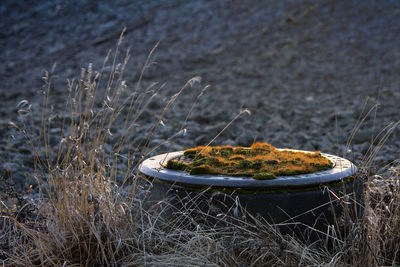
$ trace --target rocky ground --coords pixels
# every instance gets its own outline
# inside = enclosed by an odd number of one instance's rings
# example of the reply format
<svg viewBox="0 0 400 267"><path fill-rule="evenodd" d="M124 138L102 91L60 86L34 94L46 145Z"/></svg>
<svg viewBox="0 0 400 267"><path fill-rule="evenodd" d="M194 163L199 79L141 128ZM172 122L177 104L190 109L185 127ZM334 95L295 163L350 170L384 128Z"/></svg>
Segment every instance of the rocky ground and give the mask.
<svg viewBox="0 0 400 267"><path fill-rule="evenodd" d="M11 174L17 188L27 188L32 182L33 154L22 135L9 128L9 120L18 123L17 103L27 99L32 106L32 113L38 110L43 97L43 73L57 63L54 74L58 77L53 86L50 101L55 113L62 114L62 107L67 96L66 79L78 78L82 68L93 62L94 69L100 69L108 50L114 48L122 29L126 27L125 39L120 49L121 57L130 46L132 57L125 76L128 90L134 88L149 51L161 41L152 58L153 63L144 76L143 85L155 82L166 84L137 125L133 144L137 144L148 136L148 130L170 97L175 93L192 77L201 76L202 83L184 91L169 111L150 142L153 147L178 132L194 100L206 84L212 85L199 100L186 126L187 134L176 139L173 143L163 145L152 154L206 144L215 136L244 108L251 110L251 115L244 114L215 140L215 144L249 145L254 141L266 141L276 146L320 151L342 155L347 152L346 157L361 165L370 147L378 144L374 139L384 127L400 119L399 101L400 97L400 3L396 1L333 1L235 1L131 1L127 0L109 1L52 1L4 0L0 5L0 61L0 97L2 101L0 108L0 161L1 186L3 191ZM400 132L396 128L380 151L375 162L379 168L398 159L400 144ZM361 125L348 148L346 144L358 120L376 104L378 104ZM39 112L29 120L36 125L40 124L41 117ZM112 127L113 135L118 137L119 124Z"/></svg>

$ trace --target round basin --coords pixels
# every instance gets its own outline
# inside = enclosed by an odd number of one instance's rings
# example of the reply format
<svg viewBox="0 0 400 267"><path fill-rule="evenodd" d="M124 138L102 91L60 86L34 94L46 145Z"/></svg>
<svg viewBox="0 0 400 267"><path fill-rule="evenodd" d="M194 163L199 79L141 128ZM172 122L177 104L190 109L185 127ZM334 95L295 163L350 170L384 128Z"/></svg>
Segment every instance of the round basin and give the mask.
<svg viewBox="0 0 400 267"><path fill-rule="evenodd" d="M205 202L201 205L197 204L195 206L206 210L210 205L214 205L224 212L233 211L233 216L245 216L245 213L238 214L238 206L242 207L253 216L265 219L269 223L280 225L281 230L287 230L312 228L325 231L328 225L335 224L335 219L341 215L344 205L352 209L355 203L359 203L362 196L362 183L355 180L356 166L346 159L337 156L321 153L333 162L333 168L315 173L290 176L279 176L271 180L257 180L250 177L242 177L219 175L191 175L185 171L171 170L164 167L169 160L182 156L183 150L154 156L144 161L139 168L140 173L151 179L153 183L152 194L159 196L175 196L180 199L174 205L181 205L195 199Z"/></svg>

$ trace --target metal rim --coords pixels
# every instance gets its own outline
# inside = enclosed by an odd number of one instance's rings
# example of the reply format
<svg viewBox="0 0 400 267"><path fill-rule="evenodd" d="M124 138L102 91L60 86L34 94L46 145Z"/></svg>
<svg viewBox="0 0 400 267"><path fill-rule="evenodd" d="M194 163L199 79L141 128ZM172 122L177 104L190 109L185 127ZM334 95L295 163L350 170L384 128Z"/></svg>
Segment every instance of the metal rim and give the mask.
<svg viewBox="0 0 400 267"><path fill-rule="evenodd" d="M250 177L237 177L221 175L191 175L187 172L167 169L162 166L169 160L182 155L184 151L177 151L163 154L152 157L144 161L139 167L140 173L150 177L155 178L161 181L173 184L181 184L193 186L208 187L228 187L265 188L271 187L272 188L298 187L311 186L330 183L340 181L355 174L357 170L356 166L348 160L340 157L328 154L322 153L322 155L328 158L334 163L334 167L328 170L315 173L290 176L279 176L272 180L257 180Z"/></svg>

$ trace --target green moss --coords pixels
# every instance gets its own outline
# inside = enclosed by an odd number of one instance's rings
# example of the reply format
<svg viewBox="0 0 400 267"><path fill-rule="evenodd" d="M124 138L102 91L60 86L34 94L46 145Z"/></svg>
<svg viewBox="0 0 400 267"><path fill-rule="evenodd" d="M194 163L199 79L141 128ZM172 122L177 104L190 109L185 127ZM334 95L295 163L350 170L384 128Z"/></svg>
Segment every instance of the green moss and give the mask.
<svg viewBox="0 0 400 267"><path fill-rule="evenodd" d="M254 179L259 180L268 180L275 179L276 177L275 175L271 173L267 173L263 172L264 173L258 173L254 175L253 176Z"/></svg>
<svg viewBox="0 0 400 267"><path fill-rule="evenodd" d="M223 166L224 164L220 159L211 157L208 157L204 159L205 164L218 167Z"/></svg>
<svg viewBox="0 0 400 267"><path fill-rule="evenodd" d="M198 153L198 151L194 149L188 149L184 151L184 156L190 158L195 158L197 153Z"/></svg>
<svg viewBox="0 0 400 267"><path fill-rule="evenodd" d="M232 147L224 147L222 148L221 148L220 152L221 156L225 157L229 157L232 153L233 149Z"/></svg>
<svg viewBox="0 0 400 267"><path fill-rule="evenodd" d="M254 161L253 163L252 161L251 167L252 169L256 169L257 170L261 168L262 166L262 162L260 161Z"/></svg>
<svg viewBox="0 0 400 267"><path fill-rule="evenodd" d="M242 149L238 149L234 150L234 154L241 155L247 155L251 153L249 149L244 149L244 148Z"/></svg>
<svg viewBox="0 0 400 267"><path fill-rule="evenodd" d="M166 168L176 170L186 170L184 169L188 166L180 162L176 161L171 161L171 160L167 162Z"/></svg>
<svg viewBox="0 0 400 267"><path fill-rule="evenodd" d="M202 165L195 167L190 170L189 172L191 175L204 174L214 174L215 172L211 166L207 165Z"/></svg>
<svg viewBox="0 0 400 267"><path fill-rule="evenodd" d="M240 162L239 160L238 167L240 169L247 169L251 166L252 162L248 160L241 160Z"/></svg>

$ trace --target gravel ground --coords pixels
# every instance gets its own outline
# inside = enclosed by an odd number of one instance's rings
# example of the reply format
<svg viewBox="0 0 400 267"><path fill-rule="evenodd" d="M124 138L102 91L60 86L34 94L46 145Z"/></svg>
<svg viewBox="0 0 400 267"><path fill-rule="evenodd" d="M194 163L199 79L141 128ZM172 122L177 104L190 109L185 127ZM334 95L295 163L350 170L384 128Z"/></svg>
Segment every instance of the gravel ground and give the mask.
<svg viewBox="0 0 400 267"><path fill-rule="evenodd" d="M318 151L341 155L346 151L346 143L360 116L376 104L379 104L365 119L351 143L346 157L361 165L369 147L378 144L372 140L384 127L400 119L398 104L400 100L400 3L396 1L333 1L235 1L130 1L126 0L108 1L53 1L5 0L0 5L0 61L0 95L2 102L0 109L0 161L1 189L5 188L11 174L17 189L25 189L32 183L33 155L23 136L9 128L9 120L18 122L17 105L21 100L29 100L33 110L37 110L43 98L43 72L57 63L55 74L58 78L53 86L50 101L55 113L60 113L66 98L66 80L79 76L82 67L92 63L95 69L100 69L108 49L114 48L122 28L127 27L125 39L121 47L121 57L129 46L132 56L126 76L127 89L134 87L149 51L160 41L152 59L153 63L144 76L143 84L167 83L139 121L132 144L139 144L148 134L149 129L168 99L192 77L201 76L202 82L182 94L163 120L165 126L159 127L151 142L152 147L178 132L194 100L206 84L212 85L199 100L186 126L187 134L176 139L174 143L163 145L152 154L178 150L197 145L205 145L215 136L245 107L251 111L251 116L244 114L215 140L215 144L249 145L255 141L267 141L275 146ZM375 163L379 168L396 160L400 146L400 132L396 128L379 153ZM32 117L31 122L38 125L41 119L40 115ZM115 124L111 131L117 136L121 127Z"/></svg>

